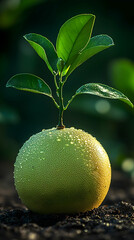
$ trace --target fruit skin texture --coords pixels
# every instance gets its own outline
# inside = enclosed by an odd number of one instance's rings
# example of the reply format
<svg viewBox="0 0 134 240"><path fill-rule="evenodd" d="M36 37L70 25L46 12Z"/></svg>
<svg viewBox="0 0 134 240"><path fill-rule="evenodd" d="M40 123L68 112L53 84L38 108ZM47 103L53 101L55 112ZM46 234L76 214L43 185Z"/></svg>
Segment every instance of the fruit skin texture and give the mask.
<svg viewBox="0 0 134 240"><path fill-rule="evenodd" d="M58 213L71 213L82 212L96 208L102 203L108 191L111 180L111 168L108 156L101 144L93 137L89 134L81 130L78 130L74 128L65 128L61 130L57 130L55 127L51 129L45 130L34 135L27 141L24 144L20 150L16 160L14 172L15 185L22 202L32 211L43 214Z"/></svg>

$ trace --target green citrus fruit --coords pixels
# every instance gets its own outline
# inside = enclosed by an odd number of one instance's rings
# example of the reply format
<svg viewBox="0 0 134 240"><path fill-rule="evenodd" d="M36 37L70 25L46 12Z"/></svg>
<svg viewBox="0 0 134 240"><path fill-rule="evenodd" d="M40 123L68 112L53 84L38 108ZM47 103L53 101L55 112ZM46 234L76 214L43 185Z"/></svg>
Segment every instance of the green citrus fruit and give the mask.
<svg viewBox="0 0 134 240"><path fill-rule="evenodd" d="M96 139L86 132L72 128L65 128L61 130L57 130L56 127L48 130L45 130L32 136L29 140L25 142L23 146L20 150L16 160L14 175L16 188L21 199L26 206L34 212L50 214L51 213L69 213L82 212L96 208L102 203L109 189L111 178L111 169L109 159L104 149Z"/></svg>

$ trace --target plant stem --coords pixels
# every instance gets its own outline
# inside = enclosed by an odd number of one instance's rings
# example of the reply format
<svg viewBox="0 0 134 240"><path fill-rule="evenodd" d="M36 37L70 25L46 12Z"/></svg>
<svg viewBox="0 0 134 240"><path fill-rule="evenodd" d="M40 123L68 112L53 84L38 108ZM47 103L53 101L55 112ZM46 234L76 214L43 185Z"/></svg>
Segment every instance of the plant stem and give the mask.
<svg viewBox="0 0 134 240"><path fill-rule="evenodd" d="M58 124L57 129L63 129L65 127L63 123L63 114L64 110L63 97L63 88L62 75L60 75L59 80L59 86L58 90L59 100L59 120Z"/></svg>
<svg viewBox="0 0 134 240"><path fill-rule="evenodd" d="M58 104L53 97L51 97L54 103L59 110L59 105Z"/></svg>
<svg viewBox="0 0 134 240"><path fill-rule="evenodd" d="M54 81L56 88L57 90L58 88L58 87L56 79L56 75L54 75Z"/></svg>
<svg viewBox="0 0 134 240"><path fill-rule="evenodd" d="M66 110L75 97L77 95L73 95L72 97L68 102L64 109L65 110Z"/></svg>

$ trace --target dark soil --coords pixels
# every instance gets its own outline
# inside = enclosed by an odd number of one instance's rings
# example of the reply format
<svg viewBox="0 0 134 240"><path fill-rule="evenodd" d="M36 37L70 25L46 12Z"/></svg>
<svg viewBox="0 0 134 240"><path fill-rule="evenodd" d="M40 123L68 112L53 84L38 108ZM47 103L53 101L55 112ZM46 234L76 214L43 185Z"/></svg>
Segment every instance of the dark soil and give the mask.
<svg viewBox="0 0 134 240"><path fill-rule="evenodd" d="M97 240L95 239L104 240L119 240L123 239L129 240L134 239L134 186L132 180L127 176L120 172L116 171L113 172L111 188L105 200L101 206L97 209L83 213L67 215L39 215L34 213L30 211L23 205L21 203L14 188L13 181L13 163L9 168L9 164L1 163L0 166L0 240L17 240L21 239L34 240L71 240L75 239L90 240Z"/></svg>

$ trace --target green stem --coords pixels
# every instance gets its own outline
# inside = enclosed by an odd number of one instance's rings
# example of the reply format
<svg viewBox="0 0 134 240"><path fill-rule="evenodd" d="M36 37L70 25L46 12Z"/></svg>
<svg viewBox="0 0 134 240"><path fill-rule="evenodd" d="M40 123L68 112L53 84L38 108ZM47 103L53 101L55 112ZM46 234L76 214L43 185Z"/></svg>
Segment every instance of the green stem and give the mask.
<svg viewBox="0 0 134 240"><path fill-rule="evenodd" d="M59 105L58 104L53 97L51 97L54 103L59 110Z"/></svg>
<svg viewBox="0 0 134 240"><path fill-rule="evenodd" d="M58 124L57 129L63 129L65 127L63 123L63 114L64 110L63 97L63 88L62 75L60 75L59 80L58 94L59 98L59 120Z"/></svg>
<svg viewBox="0 0 134 240"><path fill-rule="evenodd" d="M72 97L68 102L64 109L65 111L67 109L70 104L76 96L77 95L73 95Z"/></svg>
<svg viewBox="0 0 134 240"><path fill-rule="evenodd" d="M63 82L63 86L67 80L68 77L65 77L65 80Z"/></svg>
<svg viewBox="0 0 134 240"><path fill-rule="evenodd" d="M58 87L56 79L56 75L54 75L54 81L56 88L57 90L58 88Z"/></svg>

